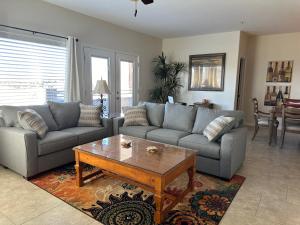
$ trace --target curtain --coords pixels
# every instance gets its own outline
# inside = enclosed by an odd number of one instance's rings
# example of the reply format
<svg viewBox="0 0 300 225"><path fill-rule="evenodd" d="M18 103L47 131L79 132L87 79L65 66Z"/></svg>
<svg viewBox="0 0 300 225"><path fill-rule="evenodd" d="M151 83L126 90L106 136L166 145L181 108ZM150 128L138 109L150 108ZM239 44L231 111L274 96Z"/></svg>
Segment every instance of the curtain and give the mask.
<svg viewBox="0 0 300 225"><path fill-rule="evenodd" d="M73 37L69 36L67 42L67 70L67 74L65 86L65 101L68 102L79 101L81 100L80 85L80 79L78 65L79 61L78 52L79 47L75 37Z"/></svg>

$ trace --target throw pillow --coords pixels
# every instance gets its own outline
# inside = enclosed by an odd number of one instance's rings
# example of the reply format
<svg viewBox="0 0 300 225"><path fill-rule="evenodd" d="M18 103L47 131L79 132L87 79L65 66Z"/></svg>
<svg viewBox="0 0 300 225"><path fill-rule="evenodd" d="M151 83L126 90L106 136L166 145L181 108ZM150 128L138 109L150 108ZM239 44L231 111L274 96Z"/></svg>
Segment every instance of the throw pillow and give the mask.
<svg viewBox="0 0 300 225"><path fill-rule="evenodd" d="M28 109L24 111L19 111L17 112L18 120L19 123L23 129L34 131L40 139L44 138L46 135L48 131L48 127L43 119L37 112L33 110Z"/></svg>
<svg viewBox="0 0 300 225"><path fill-rule="evenodd" d="M234 117L230 117L220 116L215 119L207 125L203 132L204 136L206 136L207 137L209 141L215 141L225 133L232 129L234 125Z"/></svg>
<svg viewBox="0 0 300 225"><path fill-rule="evenodd" d="M100 127L101 125L100 112L101 114L101 106L96 106L80 104L80 115L78 123L78 127Z"/></svg>
<svg viewBox="0 0 300 225"><path fill-rule="evenodd" d="M134 107L144 107L146 110L147 111L146 105L144 103L140 103L136 106L123 106L122 109L122 114L123 112L124 116L127 111L128 110Z"/></svg>
<svg viewBox="0 0 300 225"><path fill-rule="evenodd" d="M124 111L124 122L123 126L125 127L130 126L149 126L149 124L147 118L147 112L144 104L141 106L128 107L127 109L125 113Z"/></svg>

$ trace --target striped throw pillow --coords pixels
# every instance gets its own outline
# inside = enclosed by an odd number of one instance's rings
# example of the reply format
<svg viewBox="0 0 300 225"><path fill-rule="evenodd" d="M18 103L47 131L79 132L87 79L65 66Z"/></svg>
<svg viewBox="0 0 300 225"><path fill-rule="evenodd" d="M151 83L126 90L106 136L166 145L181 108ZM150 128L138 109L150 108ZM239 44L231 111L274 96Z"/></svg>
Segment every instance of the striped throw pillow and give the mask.
<svg viewBox="0 0 300 225"><path fill-rule="evenodd" d="M101 110L101 106L96 106L80 104L80 117L78 123L78 127L101 127L101 116L100 118Z"/></svg>
<svg viewBox="0 0 300 225"><path fill-rule="evenodd" d="M215 141L225 133L232 129L234 125L234 121L235 119L234 117L230 117L220 116L215 119L207 125L203 132L204 136L206 136L210 142Z"/></svg>
<svg viewBox="0 0 300 225"><path fill-rule="evenodd" d="M43 118L35 111L30 109L26 109L25 111L18 111L17 113L18 121L20 125L23 129L34 131L40 139L44 138L46 135L48 131L48 127L45 122Z"/></svg>
<svg viewBox="0 0 300 225"><path fill-rule="evenodd" d="M123 126L125 127L130 126L149 126L149 124L147 118L147 112L144 104L141 106L128 107L127 109L125 113L124 111L124 122Z"/></svg>

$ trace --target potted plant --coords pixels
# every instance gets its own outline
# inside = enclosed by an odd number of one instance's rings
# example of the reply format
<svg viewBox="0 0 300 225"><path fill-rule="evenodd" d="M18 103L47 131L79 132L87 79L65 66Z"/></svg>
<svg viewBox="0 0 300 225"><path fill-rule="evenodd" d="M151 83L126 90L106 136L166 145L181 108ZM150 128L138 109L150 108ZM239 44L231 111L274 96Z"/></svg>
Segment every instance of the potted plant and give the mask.
<svg viewBox="0 0 300 225"><path fill-rule="evenodd" d="M159 57L154 58L153 63L154 63L154 67L153 71L155 76L157 86L153 89L150 92L150 96L151 100L160 103L166 103L168 99L168 96L173 96L175 100L179 90L179 89L184 86L181 84L179 75L180 73L181 72L185 70L185 64L180 62L171 62L167 63L166 57L163 52L162 55L158 56Z"/></svg>

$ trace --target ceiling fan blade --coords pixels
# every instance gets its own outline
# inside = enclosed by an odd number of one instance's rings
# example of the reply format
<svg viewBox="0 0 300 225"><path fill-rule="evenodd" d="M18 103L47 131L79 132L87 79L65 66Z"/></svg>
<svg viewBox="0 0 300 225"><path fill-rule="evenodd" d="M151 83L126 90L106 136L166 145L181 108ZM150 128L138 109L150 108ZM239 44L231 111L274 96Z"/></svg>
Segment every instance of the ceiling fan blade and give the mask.
<svg viewBox="0 0 300 225"><path fill-rule="evenodd" d="M140 0L146 5L150 4L154 2L154 0Z"/></svg>

